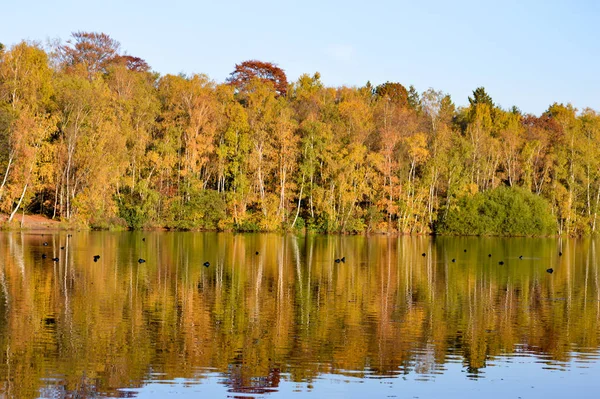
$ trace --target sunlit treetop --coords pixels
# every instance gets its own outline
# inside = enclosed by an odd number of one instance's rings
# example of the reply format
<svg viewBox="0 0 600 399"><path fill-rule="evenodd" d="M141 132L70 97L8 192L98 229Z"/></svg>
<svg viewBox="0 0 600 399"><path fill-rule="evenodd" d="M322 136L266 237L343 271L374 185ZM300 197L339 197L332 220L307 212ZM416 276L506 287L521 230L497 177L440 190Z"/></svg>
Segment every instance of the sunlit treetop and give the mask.
<svg viewBox="0 0 600 399"><path fill-rule="evenodd" d="M257 78L264 82L270 82L273 86L278 95L286 96L288 85L287 78L285 72L275 64L268 62L264 62L256 60L249 60L235 65L235 69L227 80L228 83L233 86L239 91L244 91L251 80Z"/></svg>
<svg viewBox="0 0 600 399"><path fill-rule="evenodd" d="M377 97L381 98L385 98L391 101L400 105L404 106L408 105L408 91L402 84L394 82L387 82L377 86L374 91Z"/></svg>

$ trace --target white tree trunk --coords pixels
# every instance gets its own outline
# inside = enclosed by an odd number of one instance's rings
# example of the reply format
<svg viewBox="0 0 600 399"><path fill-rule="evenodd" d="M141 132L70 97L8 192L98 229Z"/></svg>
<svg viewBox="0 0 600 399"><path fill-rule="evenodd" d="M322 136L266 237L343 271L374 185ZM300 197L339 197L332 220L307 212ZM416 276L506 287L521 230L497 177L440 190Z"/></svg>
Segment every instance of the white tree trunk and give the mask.
<svg viewBox="0 0 600 399"><path fill-rule="evenodd" d="M14 216L20 207L25 194L28 186L28 183L26 183L24 187L23 191L19 200L16 207L15 208L12 212L8 220L9 224L11 222Z"/></svg>
<svg viewBox="0 0 600 399"><path fill-rule="evenodd" d="M3 192L4 187L7 180L8 175L11 167L12 161L13 163L14 156L11 156L9 159L8 165L7 165L5 174L1 185L0 186L0 200L1 200Z"/></svg>

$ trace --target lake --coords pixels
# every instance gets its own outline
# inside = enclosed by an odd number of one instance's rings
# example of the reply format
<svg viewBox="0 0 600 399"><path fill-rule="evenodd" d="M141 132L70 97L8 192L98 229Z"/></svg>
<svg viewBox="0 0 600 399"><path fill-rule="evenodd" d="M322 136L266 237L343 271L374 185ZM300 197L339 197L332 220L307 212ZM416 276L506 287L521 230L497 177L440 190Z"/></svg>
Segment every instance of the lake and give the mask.
<svg viewBox="0 0 600 399"><path fill-rule="evenodd" d="M597 397L600 390L600 286L598 264L600 245L599 239L316 236L170 232L72 232L0 232L0 398L194 398L198 397L453 398L477 397L500 398Z"/></svg>

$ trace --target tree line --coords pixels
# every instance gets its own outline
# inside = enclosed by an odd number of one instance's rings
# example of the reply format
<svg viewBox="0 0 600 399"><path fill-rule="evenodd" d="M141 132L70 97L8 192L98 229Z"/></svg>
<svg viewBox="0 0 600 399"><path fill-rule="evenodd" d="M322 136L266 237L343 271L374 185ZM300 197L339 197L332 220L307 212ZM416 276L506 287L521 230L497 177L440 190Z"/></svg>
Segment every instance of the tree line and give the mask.
<svg viewBox="0 0 600 399"><path fill-rule="evenodd" d="M543 198L556 225L556 234L586 234L596 231L600 194L600 117L595 110L554 103L540 116L524 114L517 108L501 109L482 87L474 90L467 107L457 107L448 94L432 89L420 93L397 82L357 87L325 87L318 73L301 75L296 82L288 83L284 70L269 62L248 61L238 64L227 81L219 84L203 74L159 75L143 59L125 54L116 40L103 33L75 32L70 40L47 49L35 43L23 42L0 50L0 209L11 221L18 212L40 214L71 224L82 224L95 228L139 228L206 229L256 231L303 229L325 232L372 232L433 233L442 221L465 208L464 203L474 196L501 188L517 189Z"/></svg>

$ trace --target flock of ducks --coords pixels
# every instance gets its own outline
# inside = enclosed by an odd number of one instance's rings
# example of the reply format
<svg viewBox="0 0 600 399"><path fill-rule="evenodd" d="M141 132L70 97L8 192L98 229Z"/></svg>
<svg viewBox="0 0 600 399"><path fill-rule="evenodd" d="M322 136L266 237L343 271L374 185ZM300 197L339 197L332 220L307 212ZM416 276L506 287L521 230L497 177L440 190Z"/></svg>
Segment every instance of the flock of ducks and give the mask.
<svg viewBox="0 0 600 399"><path fill-rule="evenodd" d="M93 261L96 262L100 259L101 255L94 255L93 257ZM141 264L146 262L146 260L142 258L139 258L137 262ZM203 263L203 266L208 268L210 266L210 262L207 261ZM342 257L344 258L334 260L337 263L341 262L339 261L345 262L345 257ZM55 257L50 259L54 262L59 262L59 257ZM42 260L43 259L47 259L47 255L45 253L41 255ZM43 246L48 246L48 242L43 242ZM142 241L144 242L147 240L143 236ZM259 256L259 254L258 250L254 253ZM65 249L63 245L60 249L63 250ZM72 237L71 233L66 237Z"/></svg>
<svg viewBox="0 0 600 399"><path fill-rule="evenodd" d="M344 255L343 257L334 259L334 262L338 264L341 263L345 263L346 259ZM93 255L93 261L96 262L100 259L100 255ZM549 268L545 271L551 275L554 271L554 268ZM210 266L210 261L203 262L203 266L207 268ZM146 260L140 257L137 262L141 264L146 262ZM54 262L58 262L60 258L54 257L50 259ZM42 259L47 259L47 254L41 254ZM500 265L504 265L504 261L501 260L497 263ZM451 262L455 263L457 258L452 258ZM48 242L43 242L43 246L48 246ZM520 255L518 259L523 260L523 255ZM557 254L562 257L562 250ZM487 255L489 258L493 257L491 253ZM146 241L145 237L141 239L144 243ZM426 253L422 253L422 257L426 257ZM72 235L68 233L67 237L71 237ZM59 249L64 250L64 245ZM254 254L259 255L258 250ZM467 249L464 249L465 254L467 251Z"/></svg>
<svg viewBox="0 0 600 399"><path fill-rule="evenodd" d="M548 273L551 274L555 271L554 270L553 268L550 268L546 269L547 274ZM497 263L501 266L505 264L503 260L501 260ZM450 261L453 263L457 262L456 261L456 258L454 258ZM523 260L523 255L520 255L518 259ZM426 257L426 253L422 253L422 257ZM558 255L561 256L562 256L562 251L560 251ZM491 252L488 256L490 259L492 256ZM464 249L465 254L467 250L468 249ZM338 262L338 260L335 261Z"/></svg>

